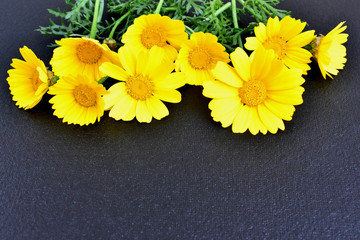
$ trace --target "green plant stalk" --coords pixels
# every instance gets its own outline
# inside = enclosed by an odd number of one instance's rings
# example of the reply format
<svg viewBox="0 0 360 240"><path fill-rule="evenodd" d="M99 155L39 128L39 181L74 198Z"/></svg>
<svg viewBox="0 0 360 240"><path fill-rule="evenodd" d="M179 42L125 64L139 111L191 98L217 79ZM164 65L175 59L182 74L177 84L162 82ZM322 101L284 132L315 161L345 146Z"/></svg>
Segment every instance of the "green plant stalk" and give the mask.
<svg viewBox="0 0 360 240"><path fill-rule="evenodd" d="M94 9L94 13L92 25L89 37L93 39L95 39L97 30L98 17L99 15L100 0L96 0Z"/></svg>
<svg viewBox="0 0 360 240"><path fill-rule="evenodd" d="M217 10L214 14L216 17L220 14L226 10L230 7L231 7L232 3L229 2L227 3Z"/></svg>
<svg viewBox="0 0 360 240"><path fill-rule="evenodd" d="M128 12L122 16L122 17L117 20L110 33L108 38L113 38L114 32L115 34L116 29L121 22L127 17L129 16L131 12L130 11Z"/></svg>
<svg viewBox="0 0 360 240"><path fill-rule="evenodd" d="M160 0L154 13L155 14L159 14L161 9L164 2L164 0Z"/></svg>
<svg viewBox="0 0 360 240"><path fill-rule="evenodd" d="M236 0L232 0L231 4L232 6L232 14L233 18L234 28L239 28L238 20L237 15L236 9L237 10L236 4ZM243 48L243 42L242 44L241 33L240 36L238 38L238 43L239 47Z"/></svg>
<svg viewBox="0 0 360 240"><path fill-rule="evenodd" d="M104 77L99 80L98 79L98 84L103 84L108 78L108 76L106 76Z"/></svg>

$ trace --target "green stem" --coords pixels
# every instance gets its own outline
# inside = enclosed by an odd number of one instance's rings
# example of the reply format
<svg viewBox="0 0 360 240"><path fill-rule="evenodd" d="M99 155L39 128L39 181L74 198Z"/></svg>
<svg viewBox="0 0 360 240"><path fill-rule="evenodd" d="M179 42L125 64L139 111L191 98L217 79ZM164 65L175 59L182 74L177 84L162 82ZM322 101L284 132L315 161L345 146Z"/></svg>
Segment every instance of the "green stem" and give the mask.
<svg viewBox="0 0 360 240"><path fill-rule="evenodd" d="M239 28L238 20L237 15L236 9L237 10L236 4L236 0L232 0L231 5L232 3L232 11L234 26L234 28ZM241 33L238 38L238 43L239 47L243 48L243 42L242 44Z"/></svg>
<svg viewBox="0 0 360 240"><path fill-rule="evenodd" d="M164 2L164 0L160 0L154 13L155 14L159 14L161 9Z"/></svg>
<svg viewBox="0 0 360 240"><path fill-rule="evenodd" d="M98 82L98 84L103 84L108 78L108 76L101 78Z"/></svg>
<svg viewBox="0 0 360 240"><path fill-rule="evenodd" d="M97 30L97 26L99 14L100 0L96 0L94 8L94 13L92 25L90 33L90 36L88 37L95 39Z"/></svg>
<svg viewBox="0 0 360 240"><path fill-rule="evenodd" d="M108 38L111 38L109 39L113 38L115 31L118 26L125 18L129 16L131 12L129 11L116 21L110 33Z"/></svg>
<svg viewBox="0 0 360 240"><path fill-rule="evenodd" d="M189 33L191 33L190 36L193 32L194 33L196 32L191 28L189 26L185 25L185 29L188 30Z"/></svg>
<svg viewBox="0 0 360 240"><path fill-rule="evenodd" d="M227 3L217 10L214 14L216 16L217 16L226 10L230 7L231 7L232 4L229 2Z"/></svg>

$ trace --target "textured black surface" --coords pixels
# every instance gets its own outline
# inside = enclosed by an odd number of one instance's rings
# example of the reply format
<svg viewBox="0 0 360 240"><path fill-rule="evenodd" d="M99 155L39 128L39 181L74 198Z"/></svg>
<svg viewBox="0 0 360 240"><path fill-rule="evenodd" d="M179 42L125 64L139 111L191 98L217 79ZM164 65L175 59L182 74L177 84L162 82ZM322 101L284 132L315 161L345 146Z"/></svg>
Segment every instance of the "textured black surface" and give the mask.
<svg viewBox="0 0 360 240"><path fill-rule="evenodd" d="M6 79L12 57L20 58L18 48L27 45L48 65L52 51L45 46L54 41L54 37L32 31L40 25L48 25L47 7L52 9L66 5L62 0L51 1L37 0L2 0L0 12L1 57L0 106L0 239L260 239L360 239L360 187L359 66L359 5L357 0L300 1L290 0L281 3L281 8L292 11L292 16L306 21L319 33L326 33L342 21L346 19L350 36L347 44L348 62L345 69L333 80L323 80L314 64L305 84L304 104L297 107L293 121L286 123L286 130L275 135L257 136L235 134L212 121L207 105L209 100L202 96L200 87L185 87L181 89L183 100L180 104L168 104L170 116L160 121L154 121L150 124L140 124L136 122L117 122L105 115L101 122L89 127L81 127L64 124L54 116L47 98L32 110L26 111L17 108L11 98Z"/></svg>

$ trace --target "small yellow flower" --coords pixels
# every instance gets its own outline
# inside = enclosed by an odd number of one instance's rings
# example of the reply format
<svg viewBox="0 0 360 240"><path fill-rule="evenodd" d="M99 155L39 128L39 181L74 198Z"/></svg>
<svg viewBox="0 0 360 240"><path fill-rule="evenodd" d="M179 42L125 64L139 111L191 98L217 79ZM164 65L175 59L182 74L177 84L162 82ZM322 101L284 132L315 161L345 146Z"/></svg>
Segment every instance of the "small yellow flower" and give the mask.
<svg viewBox="0 0 360 240"><path fill-rule="evenodd" d="M127 30L124 34L122 38L122 42L127 45L129 45L134 49L136 53L143 52L149 52L153 46L157 46L161 48L161 49L170 60L174 61L177 56L177 52L180 48L181 44L188 39L188 35L185 31L185 26L183 22L179 20L173 20L167 16L162 16L158 14L150 14L148 15L143 15L135 19L133 25L129 26Z"/></svg>
<svg viewBox="0 0 360 240"><path fill-rule="evenodd" d="M54 114L59 118L63 118L63 122L70 124L88 125L93 123L97 120L99 121L104 112L104 106L105 104L102 95L109 94L102 85L97 83L93 78L85 75L77 75L75 78L72 74L67 76L61 76L55 85L49 88L49 94L54 95L49 102L53 104Z"/></svg>
<svg viewBox="0 0 360 240"><path fill-rule="evenodd" d="M47 70L43 62L38 58L36 56L33 51L25 46L22 48L20 48L20 52L25 61L17 59L12 59L11 67L15 68L8 71L9 76L7 79L12 96L13 94L13 99L20 108L29 109L33 108L37 104L39 103L45 93L47 92L49 83L49 79L47 74Z"/></svg>
<svg viewBox="0 0 360 240"><path fill-rule="evenodd" d="M192 34L187 42L186 41L180 50L178 57L176 61L176 70L185 73L187 84L198 85L202 85L202 83L206 81L213 80L213 75L212 77L211 71L216 65L217 61L221 61L226 63L229 62L229 54L225 52L225 48L221 44L217 42L217 38L215 35L208 33L198 32Z"/></svg>
<svg viewBox="0 0 360 240"><path fill-rule="evenodd" d="M254 50L261 46L262 46L266 49L273 49L280 60L289 68L297 68L302 70L305 75L310 68L308 65L311 61L310 59L312 55L310 52L302 48L311 42L315 37L313 30L302 32L306 25L306 22L302 22L286 15L281 21L278 17L273 18L269 18L266 27L262 22L258 26L254 28L255 36L257 37L248 37L244 46L249 50Z"/></svg>
<svg viewBox="0 0 360 240"><path fill-rule="evenodd" d="M232 125L232 131L235 133L242 133L249 129L250 133L254 135L260 132L264 134L268 132L275 134L279 129L284 130L284 125L283 120L290 121L295 110L294 105L298 105L302 103L302 94L304 89L300 86L304 81L301 70L297 69L288 69L279 61L273 51L267 50L260 46L250 58L241 48L237 48L230 56L234 68L223 62L219 62L212 71L216 80L204 82L204 86L203 95L212 99L209 104L211 111L211 115L215 121L221 122L224 128Z"/></svg>
<svg viewBox="0 0 360 240"><path fill-rule="evenodd" d="M106 76L99 71L99 67L102 63L107 62L113 62L118 63L117 54L110 50L106 44L100 44L97 40L86 38L64 38L59 41L55 41L61 47L57 47L54 51L54 53L50 63L54 72L56 76L79 75L85 75L97 81Z"/></svg>
<svg viewBox="0 0 360 240"><path fill-rule="evenodd" d="M158 121L169 114L167 108L162 101L177 103L181 101L181 94L176 89L184 85L185 81L182 73L170 73L174 70L175 64L171 61L166 59L163 55L164 53L160 47L155 46L147 53L143 52L137 55L129 46L120 47L118 54L123 68L114 64L108 63L101 64L100 70L109 76L121 82L115 84L109 88L110 94L105 96L105 109L110 111L108 115L116 120L130 121L135 118L140 122L151 122L153 116Z"/></svg>
<svg viewBox="0 0 360 240"><path fill-rule="evenodd" d="M339 69L343 69L346 62L347 61L346 56L346 47L341 44L347 43L348 34L342 33L347 27L342 25L346 22L342 22L339 24L325 36L319 36L315 41L315 47L313 50L313 56L317 61L323 77L326 78L328 75L331 79L333 75L338 75Z"/></svg>

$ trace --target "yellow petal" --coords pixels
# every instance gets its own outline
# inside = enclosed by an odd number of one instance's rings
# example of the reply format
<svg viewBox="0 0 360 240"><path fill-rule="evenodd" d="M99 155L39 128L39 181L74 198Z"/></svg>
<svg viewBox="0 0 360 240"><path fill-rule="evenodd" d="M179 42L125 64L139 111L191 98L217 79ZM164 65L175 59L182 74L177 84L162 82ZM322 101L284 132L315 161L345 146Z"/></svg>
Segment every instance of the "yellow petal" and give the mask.
<svg viewBox="0 0 360 240"><path fill-rule="evenodd" d="M227 84L238 88L242 86L242 82L241 80L237 74L234 68L223 62L219 61L214 69L211 71L215 78Z"/></svg>
<svg viewBox="0 0 360 240"><path fill-rule="evenodd" d="M235 88L223 83L219 81L208 81L203 83L203 87L204 87L203 91L203 95L209 98L224 98L238 96L239 94L238 88Z"/></svg>

